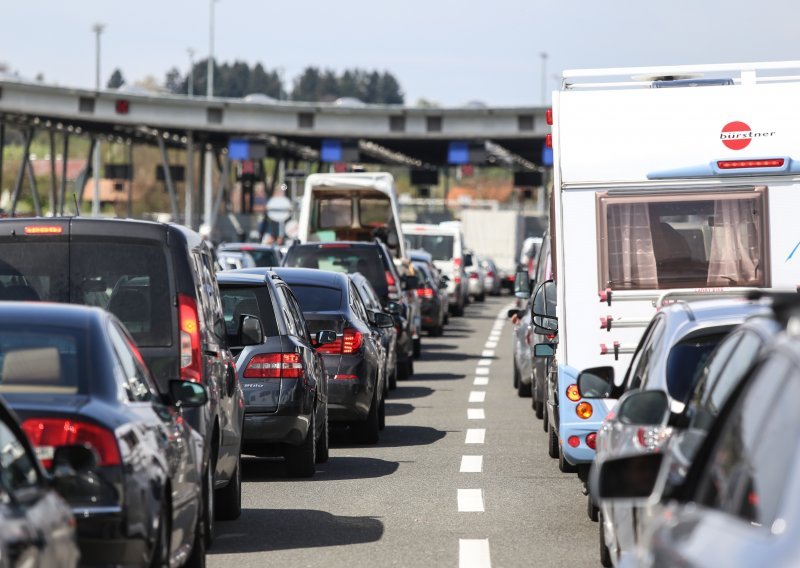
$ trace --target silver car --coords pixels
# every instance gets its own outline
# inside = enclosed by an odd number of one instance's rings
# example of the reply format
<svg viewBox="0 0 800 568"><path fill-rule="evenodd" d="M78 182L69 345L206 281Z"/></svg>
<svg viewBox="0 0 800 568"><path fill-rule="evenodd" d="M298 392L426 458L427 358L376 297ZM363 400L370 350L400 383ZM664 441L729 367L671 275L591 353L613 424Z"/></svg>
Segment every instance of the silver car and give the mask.
<svg viewBox="0 0 800 568"><path fill-rule="evenodd" d="M633 357L623 382L617 387L613 381L613 367L600 367L586 370L578 376L578 385L581 396L586 399L599 398L621 399L615 411L610 414L596 435L596 464L624 455L659 451L673 431L666 421L645 427L637 417L648 410L649 398L640 394L650 391L659 391L658 395L665 396L671 412L680 413L710 354L730 330L752 315L765 312L767 308L761 304L736 300L713 300L692 303L680 302L661 310L653 319L646 330ZM628 503L612 501L600 504L601 560L604 566L609 566L624 553L635 546L637 512Z"/></svg>

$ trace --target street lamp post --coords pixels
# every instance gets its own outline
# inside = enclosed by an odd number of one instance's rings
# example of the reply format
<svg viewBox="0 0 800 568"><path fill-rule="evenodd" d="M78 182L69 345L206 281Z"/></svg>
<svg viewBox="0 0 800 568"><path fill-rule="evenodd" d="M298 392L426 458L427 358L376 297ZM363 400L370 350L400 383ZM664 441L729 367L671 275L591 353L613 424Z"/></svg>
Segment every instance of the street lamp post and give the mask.
<svg viewBox="0 0 800 568"><path fill-rule="evenodd" d="M541 52L540 55L542 61L541 66L541 102L542 106L545 106L547 102L547 98L546 96L547 90L546 67L546 62L549 55L545 52Z"/></svg>
<svg viewBox="0 0 800 568"><path fill-rule="evenodd" d="M204 183L204 193L203 208L204 210L203 221L206 226L207 230L211 229L210 224L212 213L212 191L213 186L212 177L212 167L213 155L211 151L207 149L205 158ZM207 64L207 88L206 93L208 98L213 98L214 66L214 6L217 0L209 0L209 52Z"/></svg>
<svg viewBox="0 0 800 568"><path fill-rule="evenodd" d="M101 144L99 135L96 140L93 159L93 169L94 187L92 205L92 216L99 216L100 212L100 166ZM96 23L91 27L96 36L96 76L95 87L98 92L101 87L101 60L100 56L101 50L101 45L100 38L106 24Z"/></svg>
<svg viewBox="0 0 800 568"><path fill-rule="evenodd" d="M187 52L189 57L190 66L188 80L188 96L193 98L194 94L193 80L194 62L195 49L191 48L187 48Z"/></svg>

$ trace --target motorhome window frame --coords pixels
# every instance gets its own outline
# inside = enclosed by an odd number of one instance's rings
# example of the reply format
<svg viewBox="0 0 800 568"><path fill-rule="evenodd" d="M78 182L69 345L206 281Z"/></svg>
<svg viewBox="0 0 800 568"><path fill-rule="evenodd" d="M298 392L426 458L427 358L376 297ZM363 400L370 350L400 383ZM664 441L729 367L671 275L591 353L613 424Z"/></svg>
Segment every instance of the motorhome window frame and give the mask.
<svg viewBox="0 0 800 568"><path fill-rule="evenodd" d="M675 202L680 201L713 201L723 199L746 199L755 197L761 209L759 229L762 273L761 283L725 286L730 288L749 287L771 287L770 229L767 185L756 185L744 187L738 185L734 187L722 187L712 190L705 188L682 188L678 191L640 191L636 192L607 190L595 193L597 264L597 282L600 290L610 289L623 292L637 292L651 290L667 290L677 286L663 286L659 283L659 288L626 287L617 289L609 282L609 252L607 244L608 230L608 204ZM699 288L718 288L704 283L699 283L680 287Z"/></svg>

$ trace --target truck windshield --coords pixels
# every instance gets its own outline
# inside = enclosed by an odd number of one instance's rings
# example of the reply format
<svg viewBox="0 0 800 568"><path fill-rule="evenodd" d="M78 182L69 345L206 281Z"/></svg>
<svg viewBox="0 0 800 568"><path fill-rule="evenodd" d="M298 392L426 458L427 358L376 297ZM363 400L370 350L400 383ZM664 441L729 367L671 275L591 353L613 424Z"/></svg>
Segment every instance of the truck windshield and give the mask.
<svg viewBox="0 0 800 568"><path fill-rule="evenodd" d="M766 250L765 187L754 191L729 193L645 196L604 196L600 198L602 237L599 241L602 279L600 288L627 289L658 289L692 287L717 287L766 286L767 262Z"/></svg>

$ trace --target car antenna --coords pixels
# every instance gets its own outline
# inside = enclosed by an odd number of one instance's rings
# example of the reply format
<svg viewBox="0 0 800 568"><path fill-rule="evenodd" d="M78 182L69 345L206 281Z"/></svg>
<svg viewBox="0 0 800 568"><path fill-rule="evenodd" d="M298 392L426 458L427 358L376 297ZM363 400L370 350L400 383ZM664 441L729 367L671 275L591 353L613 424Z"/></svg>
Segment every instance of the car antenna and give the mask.
<svg viewBox="0 0 800 568"><path fill-rule="evenodd" d="M79 204L77 199L77 195L74 191L73 193L73 197L75 205L75 215L76 217L80 216L80 211Z"/></svg>

